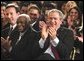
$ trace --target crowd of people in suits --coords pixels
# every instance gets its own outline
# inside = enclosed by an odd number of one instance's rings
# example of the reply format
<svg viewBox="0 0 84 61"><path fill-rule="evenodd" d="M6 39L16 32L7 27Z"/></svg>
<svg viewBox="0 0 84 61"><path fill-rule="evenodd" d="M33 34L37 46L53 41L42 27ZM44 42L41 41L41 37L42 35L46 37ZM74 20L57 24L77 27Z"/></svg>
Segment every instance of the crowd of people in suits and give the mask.
<svg viewBox="0 0 84 61"><path fill-rule="evenodd" d="M30 2L24 1L16 1L8 3L6 1L4 2L1 2L1 60L83 60L83 15L82 10L79 10L79 5L78 7L77 3L80 2L82 1L76 1L78 2L73 1L65 1L67 2L59 1L52 2L46 1L36 1ZM61 9L57 8L60 7L58 6L60 5L55 3L59 3L63 6L59 6L61 7ZM20 6L21 2L23 3L22 6L21 4ZM8 4L6 5L5 3L6 3ZM40 4L37 4L38 3Z"/></svg>

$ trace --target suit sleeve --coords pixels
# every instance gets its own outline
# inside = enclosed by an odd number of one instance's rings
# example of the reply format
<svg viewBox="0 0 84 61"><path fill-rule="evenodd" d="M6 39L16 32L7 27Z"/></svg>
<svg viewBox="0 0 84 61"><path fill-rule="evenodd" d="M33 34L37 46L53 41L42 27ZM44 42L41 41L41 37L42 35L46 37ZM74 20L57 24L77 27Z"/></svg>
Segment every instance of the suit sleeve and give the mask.
<svg viewBox="0 0 84 61"><path fill-rule="evenodd" d="M56 47L57 50L59 54L61 59L64 60L62 59L66 60L69 60L70 58L69 59L70 55L70 54L74 44L73 32L70 30L66 30L61 36L60 38L59 36L59 42L57 46Z"/></svg>

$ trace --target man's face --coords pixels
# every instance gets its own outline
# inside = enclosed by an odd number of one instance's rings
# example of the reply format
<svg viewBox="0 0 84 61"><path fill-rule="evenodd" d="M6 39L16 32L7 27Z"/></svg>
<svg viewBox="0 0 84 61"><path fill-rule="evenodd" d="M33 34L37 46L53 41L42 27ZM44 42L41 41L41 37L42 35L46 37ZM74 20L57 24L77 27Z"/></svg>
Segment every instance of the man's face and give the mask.
<svg viewBox="0 0 84 61"><path fill-rule="evenodd" d="M6 9L6 18L10 21L8 22L12 25L16 24L16 20L18 15L18 13L16 13L16 9L14 7L10 7Z"/></svg>
<svg viewBox="0 0 84 61"><path fill-rule="evenodd" d="M5 6L1 6L1 15L2 21L1 19L2 22L6 21L7 23L7 19L5 18L6 16L5 8L7 8Z"/></svg>
<svg viewBox="0 0 84 61"><path fill-rule="evenodd" d="M26 6L22 6L20 13L23 14L27 14L27 7Z"/></svg>
<svg viewBox="0 0 84 61"><path fill-rule="evenodd" d="M27 20L26 22L27 18L22 16L23 17L19 17L17 20L17 26L19 31L22 32L27 28Z"/></svg>
<svg viewBox="0 0 84 61"><path fill-rule="evenodd" d="M46 22L49 27L53 27L54 29L58 30L58 29L60 26L62 22L60 19L59 13L55 12L52 12L48 15L47 20Z"/></svg>
<svg viewBox="0 0 84 61"><path fill-rule="evenodd" d="M1 18L4 18L5 14L4 12L5 10L5 6L1 6Z"/></svg>
<svg viewBox="0 0 84 61"><path fill-rule="evenodd" d="M39 14L38 10L34 9L30 9L29 13L28 13L30 17L32 22L34 22L39 18Z"/></svg>

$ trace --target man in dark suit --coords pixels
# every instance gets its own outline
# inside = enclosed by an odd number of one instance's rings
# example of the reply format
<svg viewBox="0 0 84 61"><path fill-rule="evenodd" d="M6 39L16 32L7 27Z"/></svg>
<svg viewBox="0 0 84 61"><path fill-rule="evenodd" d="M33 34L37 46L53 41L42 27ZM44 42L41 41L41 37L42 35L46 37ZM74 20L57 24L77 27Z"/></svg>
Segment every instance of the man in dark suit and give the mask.
<svg viewBox="0 0 84 61"><path fill-rule="evenodd" d="M16 21L18 20L16 20L19 14L19 9L18 5L12 4L13 3L9 4L6 6L5 13L6 19L7 19L9 24L10 24L7 28L3 29L1 35L3 37L6 37L6 39L8 35L9 37L11 27L12 29L12 31L16 29L16 24L17 26ZM13 15L11 15L12 12ZM4 35L5 36L3 36L3 35Z"/></svg>
<svg viewBox="0 0 84 61"><path fill-rule="evenodd" d="M31 30L29 26L31 25L29 25L30 23L30 17L29 16L25 14L21 14L18 18L17 21L17 25L19 32L17 32L19 33L15 32L15 40L14 38L15 41L13 47L12 46L11 56L13 60L30 60L31 58L31 52L33 44L33 40L32 42L31 38L32 40L31 35ZM14 35L13 34L13 36L14 36Z"/></svg>
<svg viewBox="0 0 84 61"><path fill-rule="evenodd" d="M50 10L47 14L47 18L46 16L47 20L44 22L45 21L41 21L39 22L39 26L41 29L41 37L38 44L35 44L37 45L32 48L36 48L33 50L38 53L34 54L36 53L32 53L38 57L38 58L35 59L38 60L55 60L53 59L58 60L69 60L70 59L70 55L73 45L74 41L72 40L74 40L73 36L73 32L71 30L64 28L62 28L60 27L62 23L63 19L63 15L61 11L56 9L54 9ZM56 51L55 53L53 52L52 47L53 46Z"/></svg>
<svg viewBox="0 0 84 61"><path fill-rule="evenodd" d="M35 39L32 37L30 25L30 17L29 16L25 14L23 14L19 15L19 17L17 19L17 27L18 31L16 31L15 30L14 35L13 34L11 40L13 41L12 44L11 51L9 51L10 53L10 58L13 60L31 60L32 59L31 56L32 51L32 47L34 43L35 42L31 39ZM8 40L8 39L7 38L7 40Z"/></svg>
<svg viewBox="0 0 84 61"><path fill-rule="evenodd" d="M37 33L39 32L39 19L41 14L40 10L37 5L29 5L29 7L27 11L27 14L30 16L31 20L31 25L30 25L32 30Z"/></svg>
<svg viewBox="0 0 84 61"><path fill-rule="evenodd" d="M19 7L17 5L14 4L9 4L6 6L5 13L6 13L6 18L8 20L9 26L1 31L1 47L2 47L2 49L1 49L3 51L3 48L5 48L5 49L9 49L8 47L10 47L8 44L10 44L11 41L9 42L9 41L3 41L4 39L8 39L10 37L11 38L10 36L12 35L14 31L16 31L17 30L17 25L16 22L17 20L16 20L19 14ZM7 42L7 43L6 42ZM6 43L6 44L5 44ZM3 45L3 46L2 46Z"/></svg>
<svg viewBox="0 0 84 61"><path fill-rule="evenodd" d="M17 27L16 21L18 20L16 20L19 14L19 7L17 5L13 4L8 4L6 7L5 11L6 13L6 18L8 21L10 25L8 25L10 26L2 30L1 35L4 39L8 38L6 37L9 36L13 33L12 32L16 30L17 29L16 25ZM13 15L11 15L12 12Z"/></svg>

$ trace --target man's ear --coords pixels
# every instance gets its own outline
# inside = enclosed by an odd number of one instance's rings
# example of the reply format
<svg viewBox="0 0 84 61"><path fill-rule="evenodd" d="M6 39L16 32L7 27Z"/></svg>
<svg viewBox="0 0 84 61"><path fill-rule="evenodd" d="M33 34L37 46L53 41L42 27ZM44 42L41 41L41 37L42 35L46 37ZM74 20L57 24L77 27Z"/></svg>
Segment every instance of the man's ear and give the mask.
<svg viewBox="0 0 84 61"><path fill-rule="evenodd" d="M62 18L60 21L60 24L64 23L63 22Z"/></svg>

